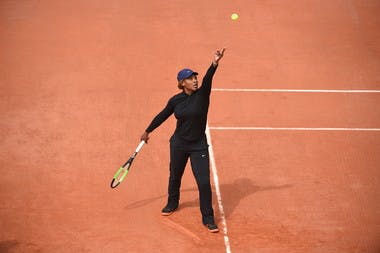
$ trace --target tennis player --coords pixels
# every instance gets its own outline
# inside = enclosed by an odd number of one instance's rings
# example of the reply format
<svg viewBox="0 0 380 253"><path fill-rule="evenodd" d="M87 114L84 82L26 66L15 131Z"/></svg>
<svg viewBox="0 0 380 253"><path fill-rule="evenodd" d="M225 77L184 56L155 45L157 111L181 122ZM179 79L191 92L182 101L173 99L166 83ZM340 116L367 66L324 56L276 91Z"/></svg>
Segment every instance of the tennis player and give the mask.
<svg viewBox="0 0 380 253"><path fill-rule="evenodd" d="M192 170L198 186L199 194L200 208L202 216L202 221L209 231L214 233L219 231L214 219L214 212L212 206L212 194L210 182L210 174L208 145L205 132L213 77L218 65L224 54L225 48L215 52L213 60L204 77L200 88L198 81L198 73L190 69L183 69L177 74L178 88L183 91L170 98L165 108L154 118L141 137L146 143L149 139L149 134L158 127L170 116L174 113L177 120L176 129L170 139L170 172L168 188L168 199L167 204L161 211L162 215L170 215L179 207L181 179L183 175L185 167L189 158L191 163Z"/></svg>

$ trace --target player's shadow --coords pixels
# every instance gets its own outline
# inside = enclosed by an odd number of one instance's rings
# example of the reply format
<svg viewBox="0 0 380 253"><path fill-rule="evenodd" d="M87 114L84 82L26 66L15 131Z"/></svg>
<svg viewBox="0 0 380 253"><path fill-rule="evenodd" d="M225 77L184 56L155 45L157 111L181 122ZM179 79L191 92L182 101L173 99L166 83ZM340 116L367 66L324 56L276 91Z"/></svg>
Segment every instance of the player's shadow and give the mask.
<svg viewBox="0 0 380 253"><path fill-rule="evenodd" d="M234 210L239 204L241 200L257 192L263 191L267 191L280 190L292 187L294 185L290 184L263 186L256 185L251 179L247 178L238 178L233 183L229 184L220 184L220 190L222 197L222 201L224 213L226 218L232 214ZM199 202L198 198L191 201L183 202L185 203L180 204L180 208L194 207L199 206ZM214 205L217 209L217 203L216 196L213 196Z"/></svg>
<svg viewBox="0 0 380 253"><path fill-rule="evenodd" d="M256 185L251 179L247 178L240 178L235 180L232 184L220 184L220 190L222 197L222 202L223 206L224 214L227 219L239 204L241 200L257 192L264 191L270 191L279 190L287 188L294 186L290 184L264 186ZM182 203L181 203L179 208L195 207L199 205L199 201L197 197L196 199ZM219 205L217 204L216 195L213 200L215 208Z"/></svg>
<svg viewBox="0 0 380 253"><path fill-rule="evenodd" d="M250 178L240 178L235 180L232 184L224 184L220 185L220 191L221 191L223 207L226 219L232 214L234 210L239 204L241 200L255 193L263 191L275 191L293 187L293 185L291 184L273 185L269 185L263 186L255 184Z"/></svg>
<svg viewBox="0 0 380 253"><path fill-rule="evenodd" d="M269 191L280 190L292 187L294 185L290 184L276 185L264 186L256 185L251 179L247 178L240 178L229 184L221 184L220 189L222 197L222 201L225 217L229 217L234 210L239 204L241 200L257 192L264 191ZM129 209L133 209L141 207L150 204L150 203L160 199L167 199L167 194L159 196L133 202L129 204L124 208ZM199 207L199 199L197 198L192 200L180 202L179 209L182 209L192 207ZM195 187L181 190L181 194L183 192L197 191L199 190ZM214 206L218 207L215 193L213 197Z"/></svg>

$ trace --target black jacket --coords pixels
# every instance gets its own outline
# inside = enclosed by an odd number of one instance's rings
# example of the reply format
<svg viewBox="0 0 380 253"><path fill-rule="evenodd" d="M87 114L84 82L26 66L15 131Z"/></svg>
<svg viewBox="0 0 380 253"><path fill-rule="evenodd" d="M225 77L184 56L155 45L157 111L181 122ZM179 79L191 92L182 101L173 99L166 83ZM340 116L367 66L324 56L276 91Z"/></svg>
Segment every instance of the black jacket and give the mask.
<svg viewBox="0 0 380 253"><path fill-rule="evenodd" d="M166 106L152 121L146 130L146 132L150 133L164 122L173 112L177 120L176 128L174 133L170 140L172 144L179 147L200 149L207 148L207 142L205 132L207 121L207 117L209 105L212 82L213 76L218 66L211 65L207 71L202 81L202 84L200 88L190 95L187 95L184 91L170 98Z"/></svg>

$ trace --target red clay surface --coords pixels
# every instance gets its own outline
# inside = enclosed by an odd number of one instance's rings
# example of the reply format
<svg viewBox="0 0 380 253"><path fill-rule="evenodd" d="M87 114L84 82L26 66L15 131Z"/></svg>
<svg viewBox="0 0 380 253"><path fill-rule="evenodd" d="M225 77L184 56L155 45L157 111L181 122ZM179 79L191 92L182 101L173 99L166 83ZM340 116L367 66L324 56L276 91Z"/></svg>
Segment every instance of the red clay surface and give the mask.
<svg viewBox="0 0 380 253"><path fill-rule="evenodd" d="M210 234L201 225L196 186L189 167L184 174L182 201L178 212L168 217L160 217L160 209L165 205L168 173L168 140L176 122L171 119L154 132L150 143L143 148L125 182L116 190L110 189L109 182L116 169L131 153L139 141L139 137L152 118L165 104L168 98L177 92L175 75L182 67L192 67L203 75L216 48L229 47L214 80L214 87L230 88L303 89L380 89L380 29L380 3L374 0L298 1L112 1L4 1L0 2L0 223L0 252L33 252L226 252L222 233ZM257 252L261 253L308 252L376 253L380 251L380 172L380 132L294 131L227 131L211 130L216 162L232 253ZM209 126L324 127L347 127L380 128L379 94L243 93L213 92L209 117ZM234 11L240 14L239 20L235 23L228 18ZM215 197L216 220L221 220Z"/></svg>

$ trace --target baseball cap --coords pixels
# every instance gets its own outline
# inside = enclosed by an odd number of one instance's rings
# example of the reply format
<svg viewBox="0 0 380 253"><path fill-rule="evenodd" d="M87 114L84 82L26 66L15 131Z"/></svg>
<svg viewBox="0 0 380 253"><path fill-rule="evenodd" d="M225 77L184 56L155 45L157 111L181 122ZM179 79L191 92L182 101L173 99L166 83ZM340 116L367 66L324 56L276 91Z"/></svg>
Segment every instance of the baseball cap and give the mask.
<svg viewBox="0 0 380 253"><path fill-rule="evenodd" d="M178 72L177 79L179 81L184 80L182 79L186 79L193 75L198 75L198 73L193 71L193 70L185 68Z"/></svg>

